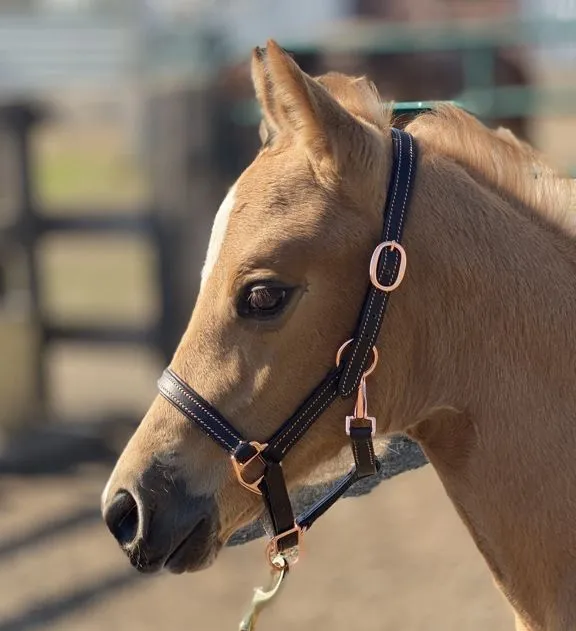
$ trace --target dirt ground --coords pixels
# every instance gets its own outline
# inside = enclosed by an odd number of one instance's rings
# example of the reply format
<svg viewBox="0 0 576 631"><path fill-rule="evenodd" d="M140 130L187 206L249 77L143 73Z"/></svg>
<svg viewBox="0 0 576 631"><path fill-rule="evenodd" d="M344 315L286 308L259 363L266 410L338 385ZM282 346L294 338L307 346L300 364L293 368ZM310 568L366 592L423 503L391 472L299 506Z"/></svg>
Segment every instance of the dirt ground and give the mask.
<svg viewBox="0 0 576 631"><path fill-rule="evenodd" d="M306 535L306 555L294 570L274 608L262 614L259 629L281 631L290 629L344 631L354 627L366 631L504 630L513 628L513 618L503 598L496 590L482 560L452 508L431 466L387 481L367 497L343 500ZM141 577L128 563L97 516L95 509L107 473L101 466L89 468L72 477L2 480L0 490L0 631L28 631L34 629L69 631L108 631L201 629L218 630L235 629L254 588L266 577L262 540L224 551L214 567L197 575Z"/></svg>

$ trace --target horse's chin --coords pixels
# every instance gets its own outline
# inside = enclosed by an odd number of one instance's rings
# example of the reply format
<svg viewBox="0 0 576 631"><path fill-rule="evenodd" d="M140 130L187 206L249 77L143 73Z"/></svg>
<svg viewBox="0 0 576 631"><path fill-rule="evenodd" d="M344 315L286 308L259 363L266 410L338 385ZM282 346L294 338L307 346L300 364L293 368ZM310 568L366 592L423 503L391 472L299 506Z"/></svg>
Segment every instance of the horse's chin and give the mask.
<svg viewBox="0 0 576 631"><path fill-rule="evenodd" d="M182 542L167 559L164 565L164 569L173 574L177 574L197 572L208 568L213 564L223 546L222 542L215 536L212 536L200 545L197 539L191 536Z"/></svg>
<svg viewBox="0 0 576 631"><path fill-rule="evenodd" d="M191 573L207 569L212 566L224 546L255 539L273 531L271 522L265 513L261 513L241 522L237 527L228 529L228 535L214 532L203 541L193 533L178 546L167 559L164 565L164 569L173 574Z"/></svg>

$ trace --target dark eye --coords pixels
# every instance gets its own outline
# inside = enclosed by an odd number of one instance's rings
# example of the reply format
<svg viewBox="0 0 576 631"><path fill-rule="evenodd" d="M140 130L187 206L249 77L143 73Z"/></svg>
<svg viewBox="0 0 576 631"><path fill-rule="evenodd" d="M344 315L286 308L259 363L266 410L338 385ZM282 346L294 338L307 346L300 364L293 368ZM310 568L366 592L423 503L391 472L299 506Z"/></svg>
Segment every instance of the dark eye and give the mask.
<svg viewBox="0 0 576 631"><path fill-rule="evenodd" d="M278 283L263 282L250 285L244 289L238 304L238 312L243 318L268 319L278 316L288 304L294 289Z"/></svg>

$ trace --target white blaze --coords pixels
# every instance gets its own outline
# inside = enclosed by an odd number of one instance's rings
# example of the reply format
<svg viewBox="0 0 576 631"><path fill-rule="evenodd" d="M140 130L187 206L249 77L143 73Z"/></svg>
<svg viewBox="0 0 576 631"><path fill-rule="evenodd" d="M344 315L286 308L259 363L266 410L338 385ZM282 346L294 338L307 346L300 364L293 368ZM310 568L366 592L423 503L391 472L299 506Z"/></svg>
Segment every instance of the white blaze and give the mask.
<svg viewBox="0 0 576 631"><path fill-rule="evenodd" d="M201 274L201 289L209 277L218 259L227 228L228 222L235 203L236 183L229 190L216 215L214 221L205 261Z"/></svg>

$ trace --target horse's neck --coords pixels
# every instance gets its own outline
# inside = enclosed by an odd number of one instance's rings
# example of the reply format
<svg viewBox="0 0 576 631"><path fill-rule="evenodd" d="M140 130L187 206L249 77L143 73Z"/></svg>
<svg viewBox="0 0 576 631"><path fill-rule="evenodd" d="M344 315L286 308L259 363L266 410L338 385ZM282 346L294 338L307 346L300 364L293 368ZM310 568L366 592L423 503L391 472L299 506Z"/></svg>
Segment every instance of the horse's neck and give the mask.
<svg viewBox="0 0 576 631"><path fill-rule="evenodd" d="M420 442L500 585L519 611L524 611L529 628L541 629L560 610L576 625L576 582L569 584L576 576L576 337L576 264L569 238L503 203L455 170L451 175L448 167L424 165L419 176L421 189L406 239L411 257L414 294L410 310L420 314L418 370L413 372L411 388L418 389L418 382L424 384L410 433ZM437 188L426 194L427 186Z"/></svg>

